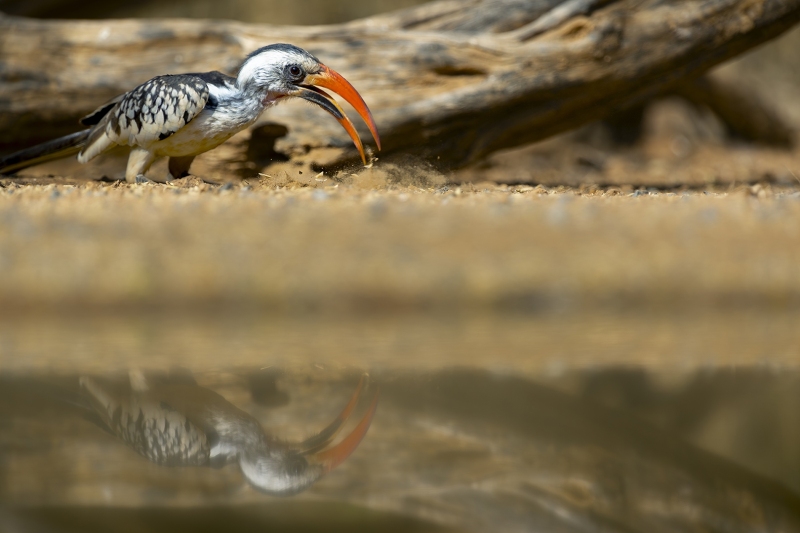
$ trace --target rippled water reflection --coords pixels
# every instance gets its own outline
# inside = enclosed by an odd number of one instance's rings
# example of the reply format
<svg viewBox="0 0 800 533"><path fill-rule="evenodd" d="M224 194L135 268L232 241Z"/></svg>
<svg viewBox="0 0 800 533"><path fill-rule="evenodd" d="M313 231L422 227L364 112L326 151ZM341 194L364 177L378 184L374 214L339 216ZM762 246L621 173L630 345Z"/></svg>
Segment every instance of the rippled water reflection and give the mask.
<svg viewBox="0 0 800 533"><path fill-rule="evenodd" d="M0 523L7 531L236 531L265 530L501 531L800 531L800 459L796 452L800 437L796 408L800 399L800 372L793 362L795 316L769 313L680 316L586 314L443 317L422 316L277 318L256 313L244 316L144 317L44 317L3 321L0 329ZM217 395L259 422L269 433L289 442L301 442L329 425L348 403L364 372L369 373L369 390L380 390L380 401L368 433L349 458L306 491L287 499L268 496L252 487L236 462L225 466L165 467L140 455L86 409L79 381L130 385L130 375L193 385L209 393L181 395L187 409L200 409L204 395ZM338 439L352 432L369 408L369 394L360 401Z"/></svg>

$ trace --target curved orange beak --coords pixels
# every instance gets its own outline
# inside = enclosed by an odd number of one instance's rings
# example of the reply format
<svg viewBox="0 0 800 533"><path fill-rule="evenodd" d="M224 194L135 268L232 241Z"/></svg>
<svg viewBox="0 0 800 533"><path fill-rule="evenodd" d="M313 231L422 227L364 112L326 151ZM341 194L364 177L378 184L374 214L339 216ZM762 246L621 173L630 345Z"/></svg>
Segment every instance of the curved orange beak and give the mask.
<svg viewBox="0 0 800 533"><path fill-rule="evenodd" d="M328 447L345 424L358 403L367 381L366 373L361 378L357 387L346 406L335 420L319 433L291 447L321 466L321 474L327 473L346 460L355 450L366 435L377 408L379 393L376 389L366 412L353 430L338 443L333 446Z"/></svg>
<svg viewBox="0 0 800 533"><path fill-rule="evenodd" d="M335 420L319 433L301 442L297 447L305 454L309 454L314 453L326 447L336 436L347 421L352 413L358 402L367 380L367 375L363 374L360 379L357 387L350 399L348 403Z"/></svg>
<svg viewBox="0 0 800 533"><path fill-rule="evenodd" d="M323 465L323 470L326 474L343 462L353 453L365 436L370 426L373 417L377 408L378 400L378 392L376 391L366 413L359 422L352 432L339 443L332 447L312 455L315 460Z"/></svg>
<svg viewBox="0 0 800 533"><path fill-rule="evenodd" d="M361 140L353 124L342 109L323 89L328 89L345 99L357 112L367 125L376 143L378 150L382 149L374 120L368 107L359 93L345 78L335 71L322 64L320 72L307 75L296 96L300 97L318 105L333 115L344 128L352 139L362 158L362 162L366 165L366 157Z"/></svg>

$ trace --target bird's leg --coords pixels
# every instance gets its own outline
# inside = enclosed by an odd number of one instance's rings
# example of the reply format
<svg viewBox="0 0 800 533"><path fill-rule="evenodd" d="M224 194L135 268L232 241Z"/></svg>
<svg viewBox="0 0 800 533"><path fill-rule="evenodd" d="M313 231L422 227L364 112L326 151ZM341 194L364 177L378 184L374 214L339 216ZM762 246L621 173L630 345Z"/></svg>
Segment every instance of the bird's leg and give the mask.
<svg viewBox="0 0 800 533"><path fill-rule="evenodd" d="M134 147L131 151L129 157L126 172L126 181L129 183L139 183L143 182L140 177L144 177L144 173L149 169L155 159L155 155L150 151L144 148ZM144 178L144 182L146 182L147 178Z"/></svg>
<svg viewBox="0 0 800 533"><path fill-rule="evenodd" d="M168 169L172 179L178 179L189 175L189 169L195 157L193 154L192 156L172 157L169 158Z"/></svg>

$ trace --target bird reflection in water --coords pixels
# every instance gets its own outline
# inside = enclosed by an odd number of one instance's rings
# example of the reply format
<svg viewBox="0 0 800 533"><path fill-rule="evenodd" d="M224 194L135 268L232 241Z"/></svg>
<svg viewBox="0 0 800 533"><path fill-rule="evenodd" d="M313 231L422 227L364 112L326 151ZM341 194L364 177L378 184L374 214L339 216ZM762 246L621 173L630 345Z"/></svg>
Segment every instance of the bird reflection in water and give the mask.
<svg viewBox="0 0 800 533"><path fill-rule="evenodd" d="M255 418L236 407L214 391L201 387L192 381L178 382L145 377L140 371L130 372L130 386L116 387L104 381L88 377L80 378L81 390L105 428L147 459L164 466L207 466L218 467L237 461L244 476L258 490L274 495L294 495L306 489L349 457L365 436L377 407L378 397L377 388L373 395L366 413L351 432L336 445L331 444L356 407L367 384L366 375L362 377L349 401L336 419L319 433L299 443L285 442L267 433Z"/></svg>

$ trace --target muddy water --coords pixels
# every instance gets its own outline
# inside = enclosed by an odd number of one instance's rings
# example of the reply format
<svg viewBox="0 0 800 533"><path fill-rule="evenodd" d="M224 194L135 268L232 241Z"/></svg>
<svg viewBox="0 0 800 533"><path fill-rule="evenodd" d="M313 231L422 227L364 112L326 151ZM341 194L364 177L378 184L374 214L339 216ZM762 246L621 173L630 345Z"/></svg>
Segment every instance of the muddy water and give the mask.
<svg viewBox="0 0 800 533"><path fill-rule="evenodd" d="M471 315L287 316L226 312L171 315L43 316L5 317L0 326L0 531L250 531L254 530L511 531L800 531L800 436L797 314L792 311L703 311L667 314L586 310ZM163 467L135 452L89 410L78 384L81 377L126 383L130 375L191 384L199 393L185 393L201 403L209 390L255 418L272 436L295 443L323 429L345 405L364 371L369 374L369 391L380 390L379 404L366 438L346 461L300 495L280 499L255 490L235 463L220 467ZM349 433L368 408L371 391L363 396L342 434Z"/></svg>

